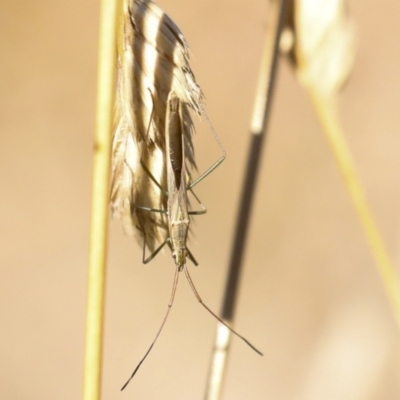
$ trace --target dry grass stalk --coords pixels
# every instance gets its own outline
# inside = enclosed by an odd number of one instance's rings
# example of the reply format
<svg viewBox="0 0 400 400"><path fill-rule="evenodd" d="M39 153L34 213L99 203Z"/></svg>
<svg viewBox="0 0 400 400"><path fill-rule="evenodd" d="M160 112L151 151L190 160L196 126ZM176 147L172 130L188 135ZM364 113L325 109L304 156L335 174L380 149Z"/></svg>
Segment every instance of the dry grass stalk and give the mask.
<svg viewBox="0 0 400 400"><path fill-rule="evenodd" d="M118 0L112 1L101 1L100 18L99 47L96 112L95 146L93 165L91 229L89 259L86 324L85 353L83 395L83 400L100 400L101 394L102 351L103 333L104 307L106 265L107 233L108 215L108 200L111 140L110 134L112 125L115 78L115 61L113 57L116 35L118 8Z"/></svg>
<svg viewBox="0 0 400 400"><path fill-rule="evenodd" d="M352 155L341 127L336 103L338 91L347 79L351 71L355 55L355 31L353 23L347 12L345 0L298 0L295 4L295 28L297 69L303 83L309 92L314 106L319 117L332 152L336 160L350 196L374 257L397 322L400 328L400 282L368 205L362 186L358 177Z"/></svg>

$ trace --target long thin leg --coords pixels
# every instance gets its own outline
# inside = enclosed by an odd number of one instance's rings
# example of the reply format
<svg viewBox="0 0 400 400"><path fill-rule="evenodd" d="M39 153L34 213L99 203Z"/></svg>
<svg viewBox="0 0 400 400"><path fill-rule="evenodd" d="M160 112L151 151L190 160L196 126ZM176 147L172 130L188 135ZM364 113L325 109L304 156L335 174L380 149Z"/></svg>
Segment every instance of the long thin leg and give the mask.
<svg viewBox="0 0 400 400"><path fill-rule="evenodd" d="M188 214L191 215L202 215L206 213L207 211L206 207L203 205L198 197L190 187L189 191L190 190L192 194L195 198L199 204L202 208L202 210L188 211Z"/></svg>
<svg viewBox="0 0 400 400"><path fill-rule="evenodd" d="M146 243L147 245L145 233L143 229L139 229L143 234L143 241L142 260L142 264L146 264L152 260L160 251L165 245L169 239L168 237L147 259L146 258L146 254L145 256L146 250ZM135 208L151 212L168 213L164 210L160 210L149 208L150 207L135 206Z"/></svg>
<svg viewBox="0 0 400 400"><path fill-rule="evenodd" d="M209 168L193 182L189 185L188 189L192 188L198 183L211 173L213 171L225 160L226 156L226 152L220 141L218 136L206 112L202 106L201 107L202 114L206 120L215 139L222 153L222 156Z"/></svg>
<svg viewBox="0 0 400 400"><path fill-rule="evenodd" d="M195 296L201 305L212 315L221 323L225 326L234 334L241 339L256 352L260 355L262 356L263 354L245 338L227 325L227 324L205 305L198 293L189 274L187 267L184 264L184 269L186 277L190 285Z"/></svg>
<svg viewBox="0 0 400 400"><path fill-rule="evenodd" d="M145 234L144 237L143 244L142 263L145 264L146 264L150 262L161 250L170 239L171 238L167 238L147 259L145 257L146 243Z"/></svg>
<svg viewBox="0 0 400 400"><path fill-rule="evenodd" d="M145 164L144 164L142 160L141 159L140 163L142 167L145 171L149 177L153 182L162 192L163 193L168 196L168 191L167 191L161 187L161 185L157 181Z"/></svg>
<svg viewBox="0 0 400 400"><path fill-rule="evenodd" d="M193 182L189 185L188 189L191 189L206 177L212 172L225 160L226 156L225 154L222 156L209 168Z"/></svg>
<svg viewBox="0 0 400 400"><path fill-rule="evenodd" d="M133 378L140 367L145 360L152 349L158 338L164 326L167 319L173 303L175 295L178 282L179 274L179 270L177 265L175 272L172 290L171 293L170 302L169 300L168 308L161 325L151 345L135 369L130 377L121 389L121 391L125 389L125 388Z"/></svg>
<svg viewBox="0 0 400 400"><path fill-rule="evenodd" d="M196 267L198 266L198 262L197 261L192 254L188 248L186 247L188 257Z"/></svg>
<svg viewBox="0 0 400 400"><path fill-rule="evenodd" d="M152 212L156 212L165 214L169 213L165 210L157 209L149 208L151 207L139 206L134 206L135 208L140 209L146 211Z"/></svg>

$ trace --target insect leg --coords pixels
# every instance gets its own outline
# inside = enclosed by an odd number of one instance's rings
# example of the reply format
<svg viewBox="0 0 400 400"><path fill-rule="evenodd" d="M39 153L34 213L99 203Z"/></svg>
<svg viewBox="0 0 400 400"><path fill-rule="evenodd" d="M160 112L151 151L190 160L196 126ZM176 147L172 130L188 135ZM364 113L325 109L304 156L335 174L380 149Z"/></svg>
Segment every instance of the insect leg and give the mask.
<svg viewBox="0 0 400 400"><path fill-rule="evenodd" d="M188 190L192 188L200 182L212 172L225 160L226 156L225 152L216 162L201 175L193 182L188 186Z"/></svg>
<svg viewBox="0 0 400 400"><path fill-rule="evenodd" d="M154 212L162 213L167 214L167 211L165 210L158 209L154 209L149 207L141 206L135 206L135 208L140 209L145 211Z"/></svg>
<svg viewBox="0 0 400 400"><path fill-rule="evenodd" d="M188 248L186 248L187 251L187 255L188 257L192 262L195 266L198 266L198 263Z"/></svg>
<svg viewBox="0 0 400 400"><path fill-rule="evenodd" d="M146 247L147 243L146 238L146 234L144 230L141 227L137 226L136 227L137 229L143 233L143 239L142 258L142 263L145 264L149 263L160 251L165 245L169 240L169 238L167 238L148 258L146 258Z"/></svg>
<svg viewBox="0 0 400 400"><path fill-rule="evenodd" d="M202 114L206 120L215 139L222 153L222 156L209 168L193 182L189 185L188 189L192 188L206 177L213 171L225 160L226 156L226 152L220 141L218 136L206 112L202 106L201 105L201 110Z"/></svg>
<svg viewBox="0 0 400 400"><path fill-rule="evenodd" d="M147 167L143 162L142 160L140 161L141 165L149 177L153 182L164 194L168 196L168 191L167 191L161 187L161 186L157 180L155 178Z"/></svg>
<svg viewBox="0 0 400 400"><path fill-rule="evenodd" d="M191 188L189 189L192 194L195 198L199 204L201 206L202 210L189 211L188 214L191 215L202 215L206 213L207 211L206 207L203 205L198 197Z"/></svg>
<svg viewBox="0 0 400 400"><path fill-rule="evenodd" d="M158 188L167 196L168 196L168 191L164 190L159 183L152 174L143 162L144 161L140 160L141 165L149 177ZM124 162L130 170L133 177L134 173L131 167L126 160ZM146 207L142 207L136 206L136 208L148 209Z"/></svg>
<svg viewBox="0 0 400 400"><path fill-rule="evenodd" d="M146 264L150 262L161 250L170 239L169 238L165 239L165 240L147 259L145 254L146 252L146 240L144 235L143 246L143 251L142 260L143 264Z"/></svg>

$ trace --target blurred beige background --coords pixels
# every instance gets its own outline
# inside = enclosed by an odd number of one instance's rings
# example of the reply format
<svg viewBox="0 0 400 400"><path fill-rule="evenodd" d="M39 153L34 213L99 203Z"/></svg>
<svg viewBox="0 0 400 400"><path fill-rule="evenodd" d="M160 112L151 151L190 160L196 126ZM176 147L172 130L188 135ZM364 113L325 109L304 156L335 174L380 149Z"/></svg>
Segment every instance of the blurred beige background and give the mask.
<svg viewBox="0 0 400 400"><path fill-rule="evenodd" d="M0 1L0 124L1 212L0 347L0 400L68 400L81 398L94 117L99 2L95 1ZM261 359L237 339L233 339L223 399L282 400L371 400L400 398L400 337L373 260L335 164L305 90L301 88L287 62L281 62L272 117L258 185L235 327L265 352ZM176 21L188 39L193 55L193 68L207 98L207 110L229 155L222 166L199 185L196 192L209 209L208 214L197 218L190 247L200 263L199 269L190 268L200 294L211 308L219 312L245 159L249 142L248 131L268 11L266 1L160 0L159 5ZM150 344L166 310L175 265L167 251L147 266L141 265L141 248L130 238L124 237L118 220L110 224L103 390L103 399L202 399L216 322L198 305L185 280L181 279L175 304L160 340L126 392L118 392ZM400 186L398 179L400 172L400 78L399 36L400 4L397 0L351 0L349 6L358 26L359 46L354 72L340 99L341 118L369 202L394 264L400 274ZM196 150L200 170L205 170L220 154L205 124L197 123Z"/></svg>

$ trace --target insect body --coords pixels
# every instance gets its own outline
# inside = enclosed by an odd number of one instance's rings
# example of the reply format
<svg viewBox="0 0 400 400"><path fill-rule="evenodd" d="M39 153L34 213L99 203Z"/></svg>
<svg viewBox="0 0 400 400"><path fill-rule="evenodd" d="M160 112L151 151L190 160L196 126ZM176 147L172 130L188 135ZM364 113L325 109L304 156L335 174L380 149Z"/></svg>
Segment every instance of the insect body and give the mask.
<svg viewBox="0 0 400 400"><path fill-rule="evenodd" d="M222 324L227 325L205 305L196 290L189 274L186 263L188 259L198 265L187 246L191 215L205 214L206 210L192 189L225 160L225 152L203 108L203 94L195 79L189 64L189 52L185 38L173 21L151 0L123 0L123 15L119 37L118 52L118 73L115 124L112 155L111 205L114 216L121 218L125 232L143 239L143 263L149 263L167 243L171 250L176 266L171 296L164 319L150 347L122 389L130 382L153 347L166 321L173 303L180 271L183 271L198 301ZM223 156L195 180L191 181L191 169L196 167L192 140L193 124L189 109L206 119ZM201 210L188 211L188 190L200 204ZM234 333L260 354L246 339L228 327ZM151 253L147 259L144 253L147 247Z"/></svg>
<svg viewBox="0 0 400 400"><path fill-rule="evenodd" d="M187 256L197 267L198 264L187 247L187 242L191 215L199 215L203 214L207 211L193 191L192 188L214 170L225 158L225 153L223 149L223 156L195 181L189 184L190 176L187 172L185 152L187 147L185 142L186 138L185 129L186 104L182 102L174 92L170 92L167 102L165 124L166 173L167 191L164 190L160 184L152 175L146 165L142 162L142 167L159 190L167 196L167 210L158 209L137 205L136 208L147 211L167 214L168 224L168 238L147 258L143 254L143 263L149 263L167 243L172 250L172 255L180 272L186 263ZM188 210L188 191L190 191L202 208L201 210L191 211ZM148 243L144 242L144 249Z"/></svg>
<svg viewBox="0 0 400 400"><path fill-rule="evenodd" d="M183 137L183 131L182 104L173 92L171 92L167 102L166 131L166 150L168 194L168 222L170 238L170 243L172 250L172 255L180 272L186 263L187 250L186 245L190 222L189 218L187 193L186 186L186 173Z"/></svg>

